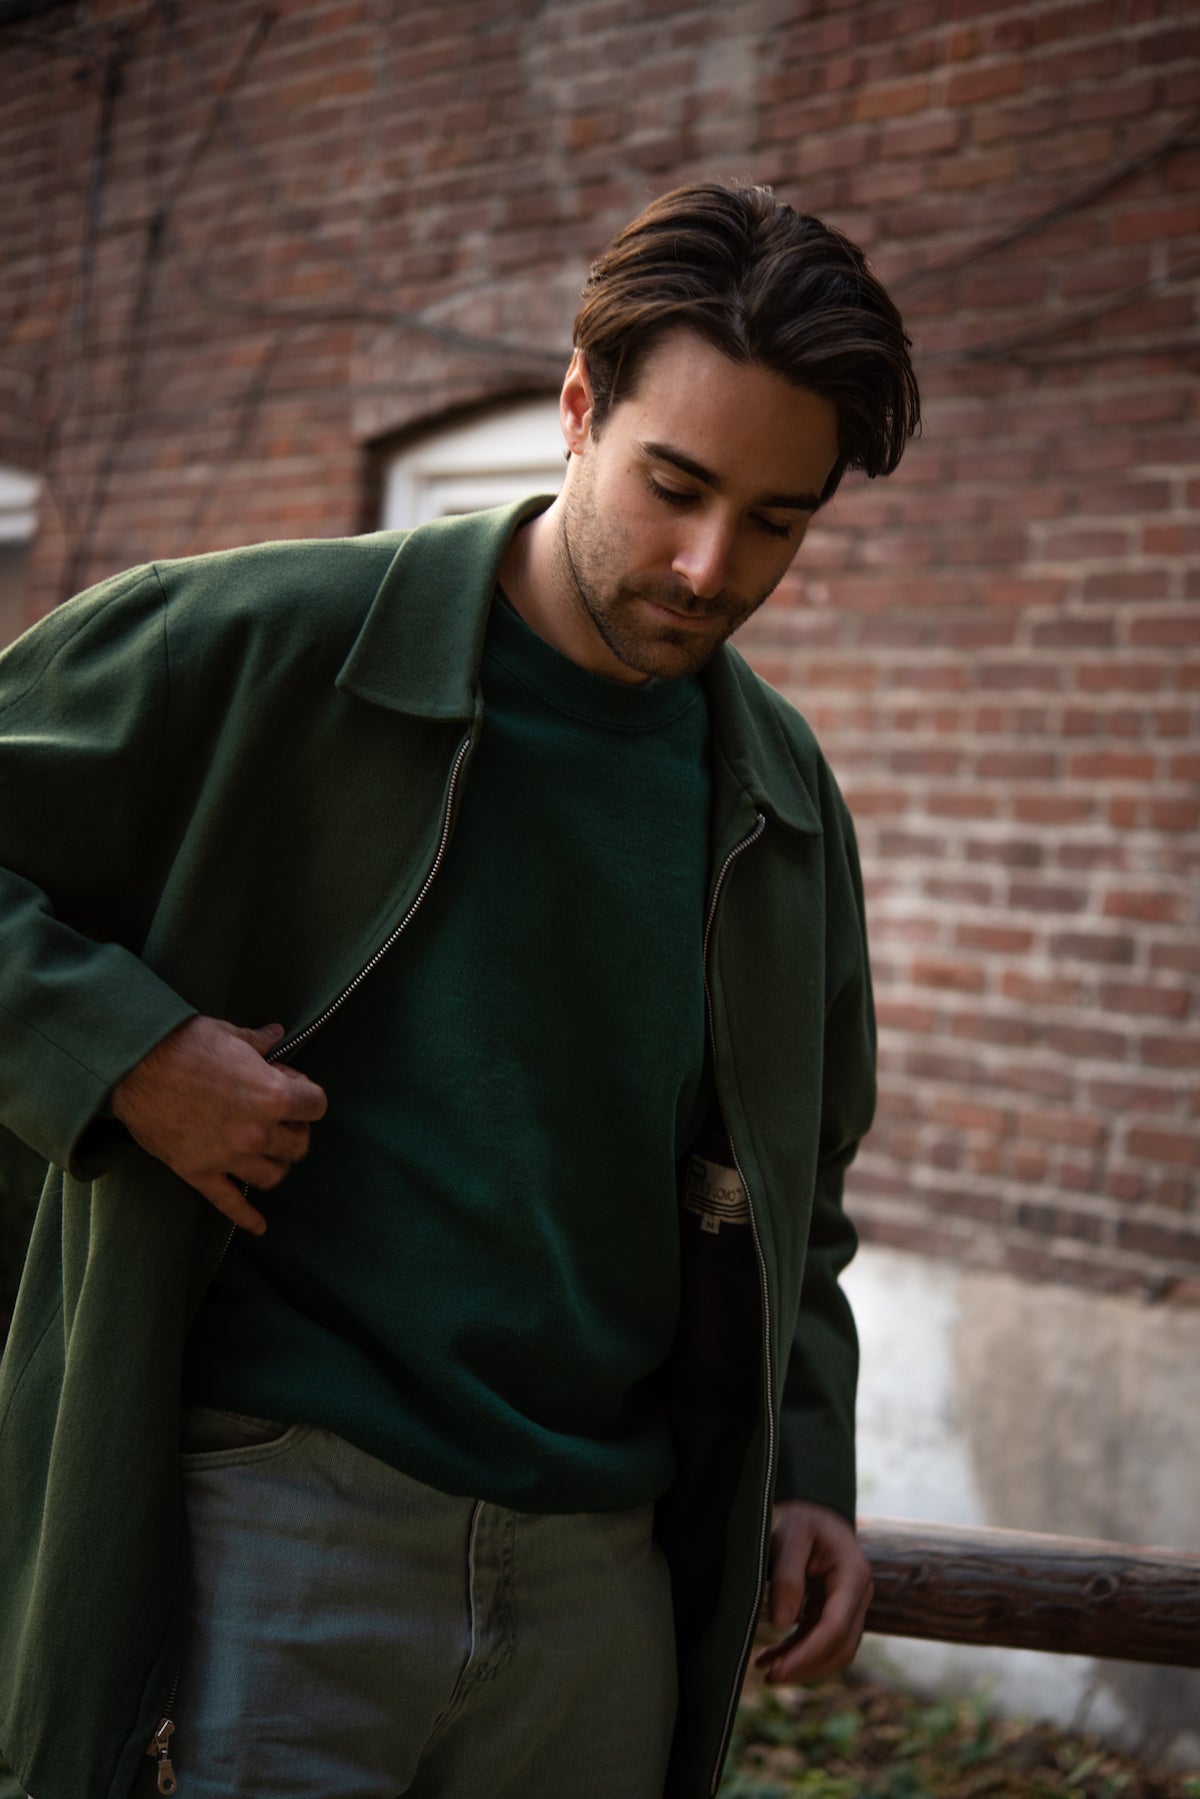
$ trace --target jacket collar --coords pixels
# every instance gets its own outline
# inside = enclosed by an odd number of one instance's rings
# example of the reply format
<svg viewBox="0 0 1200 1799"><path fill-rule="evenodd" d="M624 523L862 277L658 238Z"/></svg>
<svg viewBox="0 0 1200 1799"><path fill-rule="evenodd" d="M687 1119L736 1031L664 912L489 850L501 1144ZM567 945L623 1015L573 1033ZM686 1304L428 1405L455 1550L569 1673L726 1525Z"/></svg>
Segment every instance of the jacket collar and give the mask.
<svg viewBox="0 0 1200 1799"><path fill-rule="evenodd" d="M801 717L751 669L739 653L727 642L714 656L705 673L712 714L714 741L733 778L755 805L775 821L800 833L821 835L823 827L817 803L815 742Z"/></svg>
<svg viewBox="0 0 1200 1799"><path fill-rule="evenodd" d="M431 720L471 720L477 708L479 672L488 615L504 550L517 527L551 503L550 496L536 496L505 507L433 521L398 537L398 546L337 680L338 689L373 704ZM815 784L815 758L800 759L796 745L811 740L783 727L784 703L753 672L732 646L724 645L705 671L718 753L749 798L777 822L805 834L821 833L820 816L811 789Z"/></svg>
<svg viewBox="0 0 1200 1799"><path fill-rule="evenodd" d="M435 520L399 537L397 550L374 597L362 627L335 683L340 690L377 705L428 719L471 719L476 711L479 668L489 611L504 550L517 526L551 503L549 496L539 496L496 509Z"/></svg>

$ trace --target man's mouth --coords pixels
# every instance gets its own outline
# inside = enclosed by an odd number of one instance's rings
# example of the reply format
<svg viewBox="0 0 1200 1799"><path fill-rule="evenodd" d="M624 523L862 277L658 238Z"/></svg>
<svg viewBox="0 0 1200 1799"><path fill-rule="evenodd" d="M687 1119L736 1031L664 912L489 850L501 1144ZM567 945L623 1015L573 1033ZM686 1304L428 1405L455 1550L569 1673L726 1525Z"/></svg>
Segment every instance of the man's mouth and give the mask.
<svg viewBox="0 0 1200 1799"><path fill-rule="evenodd" d="M645 595L647 604L664 617L685 628L698 629L720 623L725 617L725 613L693 609L681 609Z"/></svg>

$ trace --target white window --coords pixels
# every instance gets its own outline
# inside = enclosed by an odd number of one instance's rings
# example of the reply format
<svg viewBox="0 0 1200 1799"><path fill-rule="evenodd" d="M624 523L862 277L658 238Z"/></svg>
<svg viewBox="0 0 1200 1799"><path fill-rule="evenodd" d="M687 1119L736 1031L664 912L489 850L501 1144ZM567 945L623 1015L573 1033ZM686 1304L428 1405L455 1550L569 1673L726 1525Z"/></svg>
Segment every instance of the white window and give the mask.
<svg viewBox="0 0 1200 1799"><path fill-rule="evenodd" d="M381 523L387 529L408 528L438 517L502 504L535 493L558 493L566 469L557 397L515 402L465 421L435 428L395 454L386 468Z"/></svg>
<svg viewBox="0 0 1200 1799"><path fill-rule="evenodd" d="M11 469L0 467L0 648L9 643L23 630L29 621L26 614L28 549L34 533L40 483L36 479Z"/></svg>

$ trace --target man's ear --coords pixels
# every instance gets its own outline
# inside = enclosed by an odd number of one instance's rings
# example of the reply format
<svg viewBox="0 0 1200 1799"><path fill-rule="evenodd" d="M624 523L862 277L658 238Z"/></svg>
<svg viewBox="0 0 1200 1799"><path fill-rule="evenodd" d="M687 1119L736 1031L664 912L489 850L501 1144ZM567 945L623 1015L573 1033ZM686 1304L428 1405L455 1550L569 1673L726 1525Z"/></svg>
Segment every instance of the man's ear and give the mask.
<svg viewBox="0 0 1200 1799"><path fill-rule="evenodd" d="M585 351L575 348L564 381L560 398L560 418L568 454L581 454L590 436L593 407L592 389Z"/></svg>

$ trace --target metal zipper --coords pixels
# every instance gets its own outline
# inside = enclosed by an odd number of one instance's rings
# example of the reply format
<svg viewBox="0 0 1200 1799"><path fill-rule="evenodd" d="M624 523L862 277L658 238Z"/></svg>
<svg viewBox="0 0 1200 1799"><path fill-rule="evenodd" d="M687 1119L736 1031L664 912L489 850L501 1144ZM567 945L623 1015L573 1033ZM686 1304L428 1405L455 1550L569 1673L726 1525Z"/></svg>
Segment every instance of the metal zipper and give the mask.
<svg viewBox="0 0 1200 1799"><path fill-rule="evenodd" d="M376 967L407 928L424 901L444 859L449 840L455 796L460 774L471 747L471 738L469 734L460 745L452 765L446 795L441 831L436 852L419 890L402 918L383 943L333 1001L301 1032L290 1039L286 1039L263 1059L271 1064L309 1039L322 1028ZM178 1788L169 1750L169 1740L176 1728L170 1716L175 1701L179 1677L177 1670L163 1715L145 1753L158 1759L158 1793L171 1796ZM213 1275L220 1269L238 1227L231 1224ZM248 1195L248 1183L241 1183L243 1194Z"/></svg>
<svg viewBox="0 0 1200 1799"><path fill-rule="evenodd" d="M767 1429L767 1468L762 1500L755 1601L748 1623L735 1679L728 1702L724 1726L710 1783L710 1795L717 1792L721 1768L733 1728L737 1703L752 1649L758 1621L759 1596L763 1585L770 1519L770 1497L775 1457L775 1435L772 1370L770 1352L770 1299L766 1264L751 1194L727 1125L733 1163L746 1196L760 1283L763 1331L764 1395ZM705 929L702 954L705 1000L715 1070L716 1056L715 1022L709 978L709 944L718 904L727 873L735 859L762 835L767 821L760 811L753 831L731 849L720 868L714 888Z"/></svg>
<svg viewBox="0 0 1200 1799"><path fill-rule="evenodd" d="M375 968L406 929L423 902L439 870L448 844L456 789L460 773L471 746L469 735L460 746L452 766L447 791L441 832L437 850L423 882L406 913L385 941L335 999L299 1034L282 1042L263 1059L272 1064L312 1037L329 1020ZM231 1224L214 1270L214 1278L222 1266L238 1227ZM249 1182L240 1182L243 1196L248 1198Z"/></svg>
<svg viewBox="0 0 1200 1799"><path fill-rule="evenodd" d="M460 746L451 770L444 811L441 835L435 856L421 886L406 913L391 933L354 978L320 1015L296 1036L283 1042L267 1055L265 1061L272 1064L312 1037L329 1020L375 968L406 929L423 902L438 872L448 845L455 793L460 771L472 744L469 735Z"/></svg>
<svg viewBox="0 0 1200 1799"><path fill-rule="evenodd" d="M177 1668L162 1717L146 1749L146 1756L156 1759L157 1775L157 1790L160 1795L173 1795L177 1790L177 1781L170 1753L169 1741L176 1728L170 1714L174 1707L180 1674Z"/></svg>

